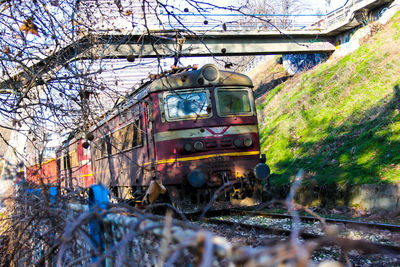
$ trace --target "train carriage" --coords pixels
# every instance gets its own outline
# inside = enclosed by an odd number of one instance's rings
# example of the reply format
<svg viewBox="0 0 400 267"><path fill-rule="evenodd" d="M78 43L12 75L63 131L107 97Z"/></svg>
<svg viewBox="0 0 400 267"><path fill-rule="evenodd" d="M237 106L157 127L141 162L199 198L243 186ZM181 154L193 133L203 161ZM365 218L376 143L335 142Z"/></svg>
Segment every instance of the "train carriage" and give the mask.
<svg viewBox="0 0 400 267"><path fill-rule="evenodd" d="M47 161L40 164L36 164L32 166L29 166L26 170L26 179L28 183L33 184L41 185L42 184L51 185L55 185L58 183L58 179L57 164L56 159L51 159Z"/></svg>
<svg viewBox="0 0 400 267"><path fill-rule="evenodd" d="M209 64L200 69L180 70L149 82L134 92L124 101L118 104L112 113L106 116L91 132L94 138L91 143L92 161L95 180L111 187L116 195L121 198L132 197L138 200L148 200L153 201L158 198L158 193L167 191L167 198L180 207L204 203L210 200L216 190L225 183L230 182L235 186L226 190L223 195L224 201L236 204L255 204L260 201L261 187L260 180L267 178L270 170L260 159L260 151L256 111L254 101L251 80L245 75L227 71L220 71L213 65ZM159 188L155 197L147 198L153 184Z"/></svg>

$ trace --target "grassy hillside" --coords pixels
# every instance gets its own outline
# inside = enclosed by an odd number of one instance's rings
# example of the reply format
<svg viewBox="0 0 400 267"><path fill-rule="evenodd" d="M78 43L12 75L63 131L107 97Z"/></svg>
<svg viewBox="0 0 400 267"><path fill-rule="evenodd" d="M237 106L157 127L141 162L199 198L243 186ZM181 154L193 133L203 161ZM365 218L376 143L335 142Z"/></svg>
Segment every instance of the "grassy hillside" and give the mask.
<svg viewBox="0 0 400 267"><path fill-rule="evenodd" d="M400 15L398 14L383 29L367 40L356 52L343 58L330 60L311 71L297 76L267 93L262 104L258 105L259 113L263 113L264 123L261 127L261 135L262 149L272 170L271 183L275 185L286 184L301 167L305 170L308 178L322 183L353 184L378 183L400 183Z"/></svg>

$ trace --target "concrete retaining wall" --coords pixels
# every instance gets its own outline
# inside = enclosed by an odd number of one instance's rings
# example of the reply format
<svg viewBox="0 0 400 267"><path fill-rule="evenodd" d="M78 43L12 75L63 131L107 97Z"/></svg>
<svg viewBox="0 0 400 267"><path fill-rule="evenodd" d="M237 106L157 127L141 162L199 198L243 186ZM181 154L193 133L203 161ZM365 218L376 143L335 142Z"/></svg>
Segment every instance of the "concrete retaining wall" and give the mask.
<svg viewBox="0 0 400 267"><path fill-rule="evenodd" d="M400 186L391 184L383 185L368 184L362 185L315 185L306 182L300 186L296 194L296 201L302 205L317 206L329 208L342 207L356 207L368 211L400 211ZM284 199L289 191L289 186L274 187L266 194L267 200L276 199Z"/></svg>
<svg viewBox="0 0 400 267"><path fill-rule="evenodd" d="M364 185L358 186L354 188L353 197L351 201L351 206L358 206L366 210L400 210L400 191L398 185L372 185Z"/></svg>

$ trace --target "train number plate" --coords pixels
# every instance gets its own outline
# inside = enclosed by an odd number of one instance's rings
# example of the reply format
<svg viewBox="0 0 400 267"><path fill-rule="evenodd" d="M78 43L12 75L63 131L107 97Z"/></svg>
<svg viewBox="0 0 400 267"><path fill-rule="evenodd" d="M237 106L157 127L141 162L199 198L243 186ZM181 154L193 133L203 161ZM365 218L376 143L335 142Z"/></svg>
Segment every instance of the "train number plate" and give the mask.
<svg viewBox="0 0 400 267"><path fill-rule="evenodd" d="M216 156L218 157L213 157L209 159L211 163L212 162L222 162L229 161L229 157L227 156Z"/></svg>

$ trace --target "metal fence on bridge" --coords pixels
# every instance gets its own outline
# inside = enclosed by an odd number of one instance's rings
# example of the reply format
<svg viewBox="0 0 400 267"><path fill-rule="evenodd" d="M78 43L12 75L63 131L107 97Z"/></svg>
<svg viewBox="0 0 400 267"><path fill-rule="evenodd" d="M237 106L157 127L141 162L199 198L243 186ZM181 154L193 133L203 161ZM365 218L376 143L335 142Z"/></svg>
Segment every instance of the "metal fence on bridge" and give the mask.
<svg viewBox="0 0 400 267"><path fill-rule="evenodd" d="M325 31L333 27L338 24L345 22L351 14L352 8L356 5L361 5L365 2L372 2L363 0L347 0L343 5L325 14L262 14L242 13L233 11L228 13L220 14L207 13L203 14L189 13L181 13L177 14L171 13L166 13L161 10L160 17L162 24L165 29L182 29L197 32L205 32L222 31L226 32L233 31L298 31Z"/></svg>
<svg viewBox="0 0 400 267"><path fill-rule="evenodd" d="M373 2L380 2L369 0L347 0L343 5L327 13L317 14L259 14L240 9L220 8L216 7L211 10L203 12L198 11L192 12L184 12L173 6L159 7L152 10L148 10L146 14L148 17L146 23L140 19L137 15L133 23L128 20L122 20L121 16L117 15L119 11L112 5L106 7L114 7L111 11L104 12L111 18L118 21L118 23L106 24L103 25L93 24L93 30L96 32L117 32L121 31L136 32L146 32L146 28L152 31L167 30L181 30L196 33L223 32L267 31L316 31L320 32L332 29L339 24L348 22L355 9L361 9ZM109 0L101 0L104 2L109 2ZM136 26L132 29L132 23ZM389 1L383 1L383 4Z"/></svg>
<svg viewBox="0 0 400 267"><path fill-rule="evenodd" d="M209 14L205 15L193 14L180 14L174 15L172 19L170 14L163 16L163 26L167 29L183 29L198 32L206 32L221 31L225 32L236 31L267 31L288 30L292 31L321 30L326 30L326 22L322 18L323 15L296 15L262 14Z"/></svg>

